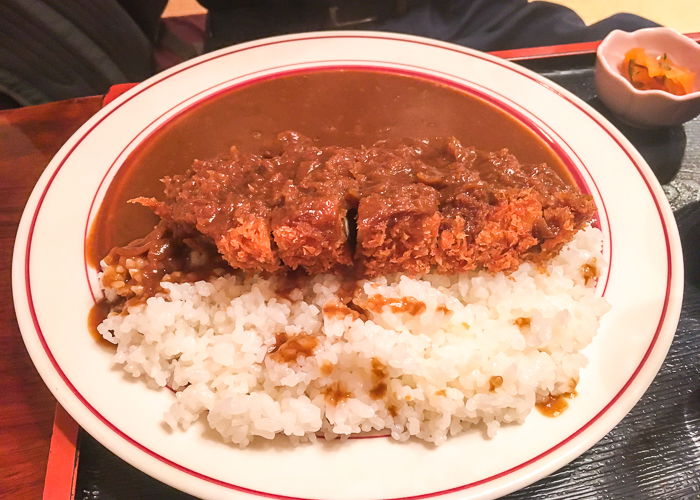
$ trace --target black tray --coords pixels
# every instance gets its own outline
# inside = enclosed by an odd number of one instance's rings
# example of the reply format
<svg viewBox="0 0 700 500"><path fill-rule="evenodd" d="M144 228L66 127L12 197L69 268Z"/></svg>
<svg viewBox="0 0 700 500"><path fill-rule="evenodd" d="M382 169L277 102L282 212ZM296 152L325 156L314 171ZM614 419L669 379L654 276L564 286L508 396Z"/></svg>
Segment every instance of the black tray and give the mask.
<svg viewBox="0 0 700 500"><path fill-rule="evenodd" d="M680 322L674 340L664 364L648 391L628 415L596 445L571 463L549 476L504 498L515 500L535 498L560 499L700 499L700 279L696 276L687 281ZM659 180L676 214L684 241L686 267L693 269L693 263L700 259L697 249L697 237L700 233L700 140L700 117L681 127L655 130L642 130L627 126L614 119L596 97L593 79L594 53L517 61L523 65L555 81L603 113L616 125L644 156ZM82 430L78 441L79 461L75 497L81 499L143 498L193 498L153 479L119 459Z"/></svg>

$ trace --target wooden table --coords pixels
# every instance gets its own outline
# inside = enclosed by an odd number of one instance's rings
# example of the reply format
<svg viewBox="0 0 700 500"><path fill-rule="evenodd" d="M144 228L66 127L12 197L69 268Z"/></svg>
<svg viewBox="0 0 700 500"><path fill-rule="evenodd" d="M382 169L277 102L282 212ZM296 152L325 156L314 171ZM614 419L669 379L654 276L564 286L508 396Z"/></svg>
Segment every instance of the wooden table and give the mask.
<svg viewBox="0 0 700 500"><path fill-rule="evenodd" d="M51 158L68 138L91 116L101 108L102 97L87 97L13 110L0 111L0 379L2 383L2 395L0 400L0 495L4 498L30 499L41 498L56 401L47 389L33 365L24 346L17 323L12 302L11 275L12 254L17 227L25 204L35 183Z"/></svg>

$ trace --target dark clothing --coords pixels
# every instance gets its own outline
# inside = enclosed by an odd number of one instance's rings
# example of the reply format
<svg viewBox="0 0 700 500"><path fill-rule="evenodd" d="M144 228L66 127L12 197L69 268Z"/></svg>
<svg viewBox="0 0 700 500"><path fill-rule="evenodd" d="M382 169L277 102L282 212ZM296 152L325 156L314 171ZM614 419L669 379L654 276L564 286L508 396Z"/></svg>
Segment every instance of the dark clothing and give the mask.
<svg viewBox="0 0 700 500"><path fill-rule="evenodd" d="M73 97L105 93L112 84L145 79L154 72L152 40L145 33L155 36L153 19L159 19L167 0L149 0L139 9L133 1L125 0L123 6L116 0L1 0L0 5L0 94L5 94L21 105L34 104ZM141 13L142 28L130 14Z"/></svg>
<svg viewBox="0 0 700 500"><path fill-rule="evenodd" d="M434 38L486 51L597 40L601 39L615 28L627 31L658 25L641 17L629 14L618 14L589 26L572 10L554 3L521 0L264 0L197 0L209 10L209 39L205 47L209 50L262 37L305 31L333 29L356 29L398 32ZM352 24L352 21L375 18L367 22Z"/></svg>
<svg viewBox="0 0 700 500"><path fill-rule="evenodd" d="M626 14L613 16L589 27L571 10L555 4L522 0L199 0L209 11L206 50L263 37L288 33L332 29L362 29L407 33L440 39L483 50L493 50L601 39L612 29L632 30L655 25L642 18ZM160 16L168 0L1 0L0 5L0 107L13 100L24 105L106 92L112 84L142 80L154 73L153 51L158 39Z"/></svg>

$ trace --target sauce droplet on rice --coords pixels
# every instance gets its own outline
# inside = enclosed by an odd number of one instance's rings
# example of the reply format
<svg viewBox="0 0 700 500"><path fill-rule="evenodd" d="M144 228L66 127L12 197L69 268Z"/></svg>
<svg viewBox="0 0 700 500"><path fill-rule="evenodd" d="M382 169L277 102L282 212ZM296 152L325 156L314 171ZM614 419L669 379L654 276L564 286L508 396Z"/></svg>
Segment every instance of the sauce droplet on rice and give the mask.
<svg viewBox="0 0 700 500"><path fill-rule="evenodd" d="M407 313L413 315L417 315L425 311L426 307L425 303L412 297L392 298L376 294L369 298L367 302L366 308L376 313L380 313L384 307L388 306L393 313Z"/></svg>
<svg viewBox="0 0 700 500"><path fill-rule="evenodd" d="M495 391L495 389L501 386L503 382L503 378L500 376L491 376L489 380L489 387L491 392Z"/></svg>
<svg viewBox="0 0 700 500"><path fill-rule="evenodd" d="M537 403L536 406L540 413L548 417L557 417L563 413L568 407L568 400L576 396L576 391L559 394L561 395L550 395L542 401Z"/></svg>
<svg viewBox="0 0 700 500"><path fill-rule="evenodd" d="M314 336L306 333L302 333L289 337L286 333L282 332L276 335L276 342L275 346L270 352L270 358L278 362L284 362L288 363L295 362L300 356L307 357L313 354L313 351L318 344L318 339Z"/></svg>
<svg viewBox="0 0 700 500"><path fill-rule="evenodd" d="M587 263L582 265L580 269L585 285L588 286L590 282L596 280L599 274L596 259L592 259L591 261Z"/></svg>
<svg viewBox="0 0 700 500"><path fill-rule="evenodd" d="M325 400L327 404L335 406L340 403L344 402L348 398L352 397L352 393L346 390L343 385L339 382L335 382L324 389Z"/></svg>
<svg viewBox="0 0 700 500"><path fill-rule="evenodd" d="M375 400L383 398L387 391L388 387L385 381L388 377L388 372L387 367L380 359L373 357L371 361L372 374L373 386L370 390L370 397Z"/></svg>

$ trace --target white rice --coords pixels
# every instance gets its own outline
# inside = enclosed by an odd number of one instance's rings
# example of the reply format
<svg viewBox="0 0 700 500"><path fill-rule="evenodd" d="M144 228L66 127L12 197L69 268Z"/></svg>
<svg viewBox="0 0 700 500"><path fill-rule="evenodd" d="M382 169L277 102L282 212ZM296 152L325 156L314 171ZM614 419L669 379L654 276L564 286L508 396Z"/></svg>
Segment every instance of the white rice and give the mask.
<svg viewBox="0 0 700 500"><path fill-rule="evenodd" d="M610 308L591 283L586 286L580 266L595 260L599 269L604 269L600 230L587 227L543 270L526 262L513 274L467 273L453 276L429 275L420 280L401 276L365 281L362 286L367 297L379 294L389 298L413 297L427 306L422 314L394 313L386 306L380 314L369 312L367 320L324 315L322 306L334 301L341 281L329 273L312 279L312 289L290 301L277 296L273 279L230 276L189 284L162 283L170 294L149 298L146 304L129 307L127 314L109 316L97 329L106 339L118 345L114 361L130 374L174 390L173 405L163 418L173 428L186 428L201 417L227 441L246 447L255 436L271 439L280 434L311 440L381 430L402 441L412 436L437 444L475 424L484 426L487 436L493 436L501 423L521 423L539 400L573 390L586 359L579 351L592 341L602 315ZM305 331L319 337L312 355L290 363L276 361L269 355L281 331L291 336ZM371 370L373 358L387 366L387 392L380 400L369 393L376 381ZM350 397L336 405L326 400L326 389L338 380ZM529 326L515 324L520 317L530 319Z"/></svg>

